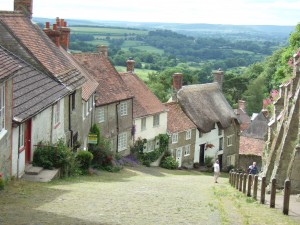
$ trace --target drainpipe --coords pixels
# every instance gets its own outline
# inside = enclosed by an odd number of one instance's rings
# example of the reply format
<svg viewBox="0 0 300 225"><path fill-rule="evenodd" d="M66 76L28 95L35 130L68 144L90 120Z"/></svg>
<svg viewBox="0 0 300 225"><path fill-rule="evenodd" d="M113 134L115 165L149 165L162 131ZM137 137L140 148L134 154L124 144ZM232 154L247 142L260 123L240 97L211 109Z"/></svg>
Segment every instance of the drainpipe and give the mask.
<svg viewBox="0 0 300 225"><path fill-rule="evenodd" d="M71 97L69 94L69 104L68 106L69 110L68 114L69 112L69 118L68 116L69 121L69 125L70 137L70 147L73 148L73 130L70 128L72 128L71 123ZM76 100L76 95L75 98Z"/></svg>
<svg viewBox="0 0 300 225"><path fill-rule="evenodd" d="M119 128L119 124L118 119L119 121L118 111L118 107L120 103L121 102L117 102L116 105L116 126L117 124L116 129L117 133L116 131L117 135L116 142L116 151L118 154L118 142Z"/></svg>
<svg viewBox="0 0 300 225"><path fill-rule="evenodd" d="M54 117L53 119L54 113L54 104L52 104L52 105L51 109L52 107L51 113L50 128L50 144L52 144L53 130L53 121Z"/></svg>
<svg viewBox="0 0 300 225"><path fill-rule="evenodd" d="M20 126L19 124L18 129L18 143L17 147L18 145L17 150L18 154L17 161L17 181L19 178L19 160L20 156L18 155L20 155L19 151L20 147L20 129L21 131Z"/></svg>

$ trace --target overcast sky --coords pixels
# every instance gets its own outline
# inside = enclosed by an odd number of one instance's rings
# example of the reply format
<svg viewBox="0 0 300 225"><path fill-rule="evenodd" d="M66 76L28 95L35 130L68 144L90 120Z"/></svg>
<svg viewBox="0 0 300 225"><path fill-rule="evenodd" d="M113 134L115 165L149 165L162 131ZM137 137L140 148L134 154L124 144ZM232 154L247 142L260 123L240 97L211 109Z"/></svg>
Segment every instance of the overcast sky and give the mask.
<svg viewBox="0 0 300 225"><path fill-rule="evenodd" d="M53 18L57 17L68 19L107 20L122 21L145 22L164 22L187 23L235 24L259 25L290 25L295 26L300 20L300 0L33 0L33 17ZM0 10L13 10L13 0L0 0Z"/></svg>

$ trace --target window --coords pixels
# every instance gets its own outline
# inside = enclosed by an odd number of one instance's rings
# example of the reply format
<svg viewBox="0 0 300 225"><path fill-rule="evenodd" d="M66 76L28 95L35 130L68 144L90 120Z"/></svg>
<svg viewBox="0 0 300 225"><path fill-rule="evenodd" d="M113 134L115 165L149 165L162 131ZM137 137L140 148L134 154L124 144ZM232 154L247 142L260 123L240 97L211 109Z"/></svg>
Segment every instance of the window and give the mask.
<svg viewBox="0 0 300 225"><path fill-rule="evenodd" d="M190 155L190 145L186 145L184 149L185 149L184 154L186 156Z"/></svg>
<svg viewBox="0 0 300 225"><path fill-rule="evenodd" d="M159 126L159 114L157 114L153 116L153 127L158 126Z"/></svg>
<svg viewBox="0 0 300 225"><path fill-rule="evenodd" d="M232 143L233 135L229 135L231 136L227 136L227 146L232 146Z"/></svg>
<svg viewBox="0 0 300 225"><path fill-rule="evenodd" d="M24 123L22 123L21 125L20 123L20 126L19 130L20 128L19 136L20 144L20 148L23 148L24 146Z"/></svg>
<svg viewBox="0 0 300 225"><path fill-rule="evenodd" d="M118 140L118 151L122 151L126 149L127 149L127 133L125 132L120 134L119 133Z"/></svg>
<svg viewBox="0 0 300 225"><path fill-rule="evenodd" d="M223 137L222 137L220 138L219 139L219 150L223 150Z"/></svg>
<svg viewBox="0 0 300 225"><path fill-rule="evenodd" d="M127 102L121 102L120 105L120 114L121 116L125 116L128 115L127 108Z"/></svg>
<svg viewBox="0 0 300 225"><path fill-rule="evenodd" d="M192 139L191 138L191 130L187 130L186 133L186 140Z"/></svg>
<svg viewBox="0 0 300 225"><path fill-rule="evenodd" d="M104 114L105 116L104 112L104 108L100 107L102 108L99 108L98 116L99 120L98 118L99 123L101 123L105 121L105 119Z"/></svg>
<svg viewBox="0 0 300 225"><path fill-rule="evenodd" d="M85 115L88 116L89 112L89 101L83 103L85 103Z"/></svg>
<svg viewBox="0 0 300 225"><path fill-rule="evenodd" d="M89 99L89 111L91 111L93 107L93 103L92 99L93 101L93 97L92 95Z"/></svg>
<svg viewBox="0 0 300 225"><path fill-rule="evenodd" d="M84 121L85 118L85 103L83 100L82 105L82 117Z"/></svg>
<svg viewBox="0 0 300 225"><path fill-rule="evenodd" d="M141 121L141 131L147 130L146 129L146 118L142 118Z"/></svg>
<svg viewBox="0 0 300 225"><path fill-rule="evenodd" d="M155 140L150 140L148 141L147 142L147 152L150 152L154 150L155 142Z"/></svg>
<svg viewBox="0 0 300 225"><path fill-rule="evenodd" d="M76 98L75 99L76 95L76 92L73 92L70 97L71 97L71 109L74 110L75 110L76 104L75 102Z"/></svg>
<svg viewBox="0 0 300 225"><path fill-rule="evenodd" d="M227 156L227 163L226 161L227 166L235 166L235 154Z"/></svg>
<svg viewBox="0 0 300 225"><path fill-rule="evenodd" d="M200 139L203 135L202 132L199 131L199 137Z"/></svg>
<svg viewBox="0 0 300 225"><path fill-rule="evenodd" d="M5 87L4 85L0 85L0 132L4 130L5 128Z"/></svg>
<svg viewBox="0 0 300 225"><path fill-rule="evenodd" d="M218 126L218 135L221 136L222 134L222 130L220 126Z"/></svg>
<svg viewBox="0 0 300 225"><path fill-rule="evenodd" d="M60 101L58 101L54 106L54 123L55 125L59 124L60 120Z"/></svg>
<svg viewBox="0 0 300 225"><path fill-rule="evenodd" d="M177 143L178 141L178 133L174 133L172 136L172 143Z"/></svg>

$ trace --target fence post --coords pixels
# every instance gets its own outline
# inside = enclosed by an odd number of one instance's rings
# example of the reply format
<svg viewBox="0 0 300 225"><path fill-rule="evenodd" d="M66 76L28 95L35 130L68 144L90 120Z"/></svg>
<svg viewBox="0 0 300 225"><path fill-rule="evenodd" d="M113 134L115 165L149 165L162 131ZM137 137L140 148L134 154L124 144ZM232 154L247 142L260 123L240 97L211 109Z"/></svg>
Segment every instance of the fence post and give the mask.
<svg viewBox="0 0 300 225"><path fill-rule="evenodd" d="M231 177L232 179L231 174L232 176L232 171L229 171L229 182L231 185L231 179L232 181Z"/></svg>
<svg viewBox="0 0 300 225"><path fill-rule="evenodd" d="M244 177L243 181L243 193L246 194L246 188L247 178L247 174L244 174L244 175L243 179Z"/></svg>
<svg viewBox="0 0 300 225"><path fill-rule="evenodd" d="M289 204L291 187L291 181L288 179L286 179L284 185L284 192L283 207L283 213L284 215L288 215L289 209Z"/></svg>
<svg viewBox="0 0 300 225"><path fill-rule="evenodd" d="M239 182L239 190L241 193L242 189L242 185L243 177L243 173L240 173Z"/></svg>
<svg viewBox="0 0 300 225"><path fill-rule="evenodd" d="M235 181L233 187L237 186L236 185L237 179L237 174L239 173L235 172L235 176L234 181Z"/></svg>
<svg viewBox="0 0 300 225"><path fill-rule="evenodd" d="M236 187L236 189L238 189L239 181L239 176L240 178L239 173L237 173Z"/></svg>
<svg viewBox="0 0 300 225"><path fill-rule="evenodd" d="M235 180L235 172L233 172L232 177L232 181L231 186L234 186Z"/></svg>
<svg viewBox="0 0 300 225"><path fill-rule="evenodd" d="M258 175L255 175L254 178L253 193L253 197L256 201L257 198L257 194L258 184Z"/></svg>
<svg viewBox="0 0 300 225"><path fill-rule="evenodd" d="M261 186L261 198L260 202L261 204L265 204L265 196L266 182L266 177L264 176L262 177Z"/></svg>
<svg viewBox="0 0 300 225"><path fill-rule="evenodd" d="M249 197L251 197L251 190L252 180L252 176L250 173L248 176L248 180L247 195Z"/></svg>
<svg viewBox="0 0 300 225"><path fill-rule="evenodd" d="M271 189L270 204L270 208L275 208L275 204L276 190L276 178L273 178L271 184Z"/></svg>

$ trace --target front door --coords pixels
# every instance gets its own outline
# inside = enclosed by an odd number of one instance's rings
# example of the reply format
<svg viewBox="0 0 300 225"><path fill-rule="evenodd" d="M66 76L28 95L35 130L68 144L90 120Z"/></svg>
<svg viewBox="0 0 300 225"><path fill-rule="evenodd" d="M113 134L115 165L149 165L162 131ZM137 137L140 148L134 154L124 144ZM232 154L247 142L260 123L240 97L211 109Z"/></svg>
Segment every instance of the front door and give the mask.
<svg viewBox="0 0 300 225"><path fill-rule="evenodd" d="M182 148L178 148L176 151L176 161L178 162L178 166L181 167L182 161Z"/></svg>
<svg viewBox="0 0 300 225"><path fill-rule="evenodd" d="M24 140L25 154L25 163L30 163L31 161L31 126L32 122L31 124L31 119L30 119L26 121L25 124Z"/></svg>
<svg viewBox="0 0 300 225"><path fill-rule="evenodd" d="M205 156L205 144L201 144L200 147L199 162L200 166L204 166Z"/></svg>

